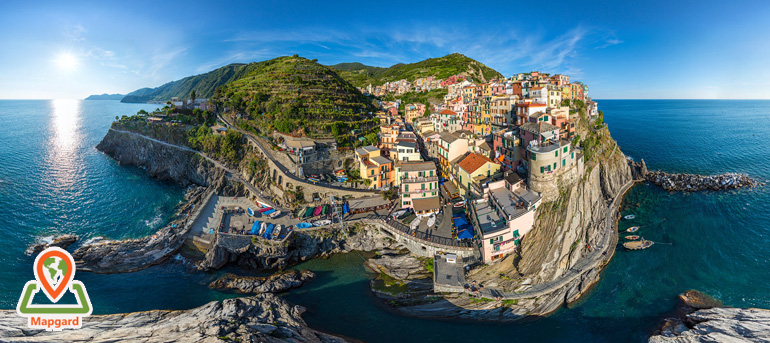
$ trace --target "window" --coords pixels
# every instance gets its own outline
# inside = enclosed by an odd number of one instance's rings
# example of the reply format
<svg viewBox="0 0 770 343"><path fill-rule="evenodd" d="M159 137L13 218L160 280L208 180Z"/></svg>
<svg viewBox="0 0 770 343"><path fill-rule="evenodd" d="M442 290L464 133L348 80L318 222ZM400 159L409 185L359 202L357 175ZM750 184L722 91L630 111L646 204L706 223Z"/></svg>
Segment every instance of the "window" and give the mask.
<svg viewBox="0 0 770 343"><path fill-rule="evenodd" d="M562 166L565 166L566 160L562 160Z"/></svg>
<svg viewBox="0 0 770 343"><path fill-rule="evenodd" d="M557 167L557 163L555 162L554 162L553 167L554 171Z"/></svg>
<svg viewBox="0 0 770 343"><path fill-rule="evenodd" d="M535 161L536 159L536 154L531 154L531 160Z"/></svg>
<svg viewBox="0 0 770 343"><path fill-rule="evenodd" d="M543 166L541 166L540 171L540 173L544 173L545 171L545 167Z"/></svg>
<svg viewBox="0 0 770 343"><path fill-rule="evenodd" d="M405 185L405 192L408 192L409 190L409 185L407 185L409 184Z"/></svg>
<svg viewBox="0 0 770 343"><path fill-rule="evenodd" d="M500 250L500 246L498 245L497 244L494 248L494 251L499 251Z"/></svg>
<svg viewBox="0 0 770 343"><path fill-rule="evenodd" d="M574 158L574 152L571 153L571 158L575 159Z"/></svg>
<svg viewBox="0 0 770 343"><path fill-rule="evenodd" d="M568 147L564 147L563 150L564 154L565 152L566 154Z"/></svg>
<svg viewBox="0 0 770 343"><path fill-rule="evenodd" d="M514 239L519 237L520 235L519 236L519 232L518 230L514 230L513 233L513 237Z"/></svg>
<svg viewBox="0 0 770 343"><path fill-rule="evenodd" d="M558 157L558 150L556 150L555 153L555 157Z"/></svg>
<svg viewBox="0 0 770 343"><path fill-rule="evenodd" d="M421 189L424 190L425 188L425 184L423 184L425 183L421 184Z"/></svg>

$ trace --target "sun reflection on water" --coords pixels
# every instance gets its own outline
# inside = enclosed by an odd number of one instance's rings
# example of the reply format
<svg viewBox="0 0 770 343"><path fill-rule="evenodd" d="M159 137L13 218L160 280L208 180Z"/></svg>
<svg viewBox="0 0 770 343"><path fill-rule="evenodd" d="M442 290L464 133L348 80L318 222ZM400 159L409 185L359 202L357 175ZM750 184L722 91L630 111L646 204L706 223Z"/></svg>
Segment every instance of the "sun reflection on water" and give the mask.
<svg viewBox="0 0 770 343"><path fill-rule="evenodd" d="M79 161L78 152L81 142L80 126L81 112L81 100L59 99L50 101L51 111L51 118L49 127L50 137L47 152L46 163L48 170L49 183L48 187L52 187L57 193L71 191L75 191L74 186L81 166Z"/></svg>

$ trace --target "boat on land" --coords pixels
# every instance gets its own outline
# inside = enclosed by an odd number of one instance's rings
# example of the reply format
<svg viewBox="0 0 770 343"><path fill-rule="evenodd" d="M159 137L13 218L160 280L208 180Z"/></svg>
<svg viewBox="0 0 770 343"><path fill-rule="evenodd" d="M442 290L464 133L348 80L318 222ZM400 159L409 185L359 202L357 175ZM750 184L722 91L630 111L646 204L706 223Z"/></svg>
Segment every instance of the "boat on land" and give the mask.
<svg viewBox="0 0 770 343"><path fill-rule="evenodd" d="M249 216L254 216L254 211L249 207L247 207L247 212Z"/></svg>
<svg viewBox="0 0 770 343"><path fill-rule="evenodd" d="M273 231L272 234L273 238L277 238L280 234L282 230L282 225L277 225Z"/></svg>
<svg viewBox="0 0 770 343"><path fill-rule="evenodd" d="M279 216L282 212L278 210L275 211L270 213L269 216L271 218L275 218Z"/></svg>
<svg viewBox="0 0 770 343"><path fill-rule="evenodd" d="M638 226L634 226L629 228L625 231L631 233L638 231L639 227Z"/></svg>
<svg viewBox="0 0 770 343"><path fill-rule="evenodd" d="M637 240L641 237L637 235L631 235L623 237L627 240Z"/></svg>
<svg viewBox="0 0 770 343"><path fill-rule="evenodd" d="M393 212L391 216L394 218L398 218L399 217L407 212L407 210L403 209L399 210L398 210L394 212Z"/></svg>
<svg viewBox="0 0 770 343"><path fill-rule="evenodd" d="M266 230L267 226L267 224L266 222L262 222L260 228L258 235L263 235Z"/></svg>
<svg viewBox="0 0 770 343"><path fill-rule="evenodd" d="M624 215L624 219L629 220L635 219L635 215L634 214L630 214L625 216Z"/></svg>
<svg viewBox="0 0 770 343"><path fill-rule="evenodd" d="M458 202L454 202L453 204L453 207L458 208L464 207L465 205L466 204L462 201Z"/></svg>
<svg viewBox="0 0 770 343"><path fill-rule="evenodd" d="M266 207L259 210L260 213L264 213L268 211L272 210L272 207Z"/></svg>
<svg viewBox="0 0 770 343"><path fill-rule="evenodd" d="M272 232L274 228L274 224L270 223L267 226L265 231L262 236L264 238L269 239Z"/></svg>
<svg viewBox="0 0 770 343"><path fill-rule="evenodd" d="M330 206L328 205L323 205L321 215L325 215L329 212Z"/></svg>
<svg viewBox="0 0 770 343"><path fill-rule="evenodd" d="M317 216L320 215L322 210L323 206L320 206L316 207L312 214L313 216Z"/></svg>
<svg viewBox="0 0 770 343"><path fill-rule="evenodd" d="M654 244L654 242L647 240L646 240L642 238L642 240L629 242L624 243L623 245L626 249L633 250L640 250L648 248Z"/></svg>
<svg viewBox="0 0 770 343"><path fill-rule="evenodd" d="M297 226L295 227L300 228L309 228L314 226L311 223L303 222L302 222L295 225Z"/></svg>
<svg viewBox="0 0 770 343"><path fill-rule="evenodd" d="M428 227L433 227L435 225L436 221L436 216L434 215L432 215L428 217L428 219L427 223Z"/></svg>
<svg viewBox="0 0 770 343"><path fill-rule="evenodd" d="M313 224L313 226L318 227L327 225L331 224L331 220L330 220L326 219L328 220L323 220L315 221Z"/></svg>

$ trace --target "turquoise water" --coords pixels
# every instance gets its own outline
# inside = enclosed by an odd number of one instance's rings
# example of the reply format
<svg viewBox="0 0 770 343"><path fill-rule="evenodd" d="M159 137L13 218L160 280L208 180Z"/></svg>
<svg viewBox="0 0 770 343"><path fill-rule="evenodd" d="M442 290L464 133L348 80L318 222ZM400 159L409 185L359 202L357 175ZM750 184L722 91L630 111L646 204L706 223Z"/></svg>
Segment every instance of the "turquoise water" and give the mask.
<svg viewBox="0 0 770 343"><path fill-rule="evenodd" d="M620 223L622 228L641 224L641 236L660 243L645 251L618 251L595 288L577 304L547 317L506 324L411 318L398 315L370 294L368 287L369 276L362 265L363 255L356 253L335 256L330 259L309 261L297 267L316 271L319 278L285 296L291 301L309 308L304 318L314 328L371 342L413 341L434 342L466 342L484 339L526 342L643 342L658 325L660 318L675 311L677 293L695 288L721 298L728 305L770 308L770 248L770 223L766 215L770 209L770 196L766 188L717 193L671 194L644 183L630 190L623 205L624 213L637 213L637 219ZM121 104L114 101L0 101L0 119L6 125L0 133L0 229L4 231L0 246L0 260L7 264L0 272L0 308L14 308L23 284L33 277L31 271L32 258L22 252L38 236L59 232L75 232L85 239L98 235L116 238L143 236L163 225L183 196L183 189L148 178L139 169L121 166L94 149L116 115L129 114L150 105ZM764 159L770 152L765 143L770 141L770 101L647 101L607 100L599 102L613 135L628 156L645 159L650 168L684 172L715 173L727 171L746 172L762 180L770 179L770 165ZM218 275L197 273L183 260L176 259L138 273L107 275L80 273L75 277L85 283L97 313L125 312L161 308L187 308L233 295L208 290L205 285Z"/></svg>
<svg viewBox="0 0 770 343"><path fill-rule="evenodd" d="M24 251L37 237L60 233L76 233L83 241L98 235L113 239L140 237L154 232L166 223L183 197L185 191L181 187L149 178L138 168L122 166L94 148L104 135L116 115L132 114L143 108L153 109L145 104L123 104L117 101L30 100L26 101L0 101L0 122L4 123L0 135L0 242L0 259L5 265L0 270L0 308L15 308L24 282L34 278L32 271L33 256L25 256ZM206 284L212 276L193 272L181 261L175 260L160 266L137 273L117 275L103 275L81 272L74 277L85 283L96 313L109 313L160 308L185 308L199 305L223 295L208 290Z"/></svg>

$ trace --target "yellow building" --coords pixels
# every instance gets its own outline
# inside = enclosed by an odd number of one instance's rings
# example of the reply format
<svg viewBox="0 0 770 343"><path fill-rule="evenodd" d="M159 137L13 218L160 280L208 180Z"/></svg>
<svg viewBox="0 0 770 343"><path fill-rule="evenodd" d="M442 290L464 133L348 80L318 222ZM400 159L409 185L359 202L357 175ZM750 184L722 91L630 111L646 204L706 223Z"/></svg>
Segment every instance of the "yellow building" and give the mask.
<svg viewBox="0 0 770 343"><path fill-rule="evenodd" d="M501 166L487 157L477 153L469 153L461 160L457 164L455 179L458 185L461 195L467 196L469 192L473 192L473 183L477 184L481 181L497 173Z"/></svg>

